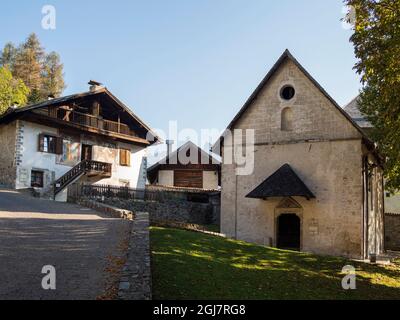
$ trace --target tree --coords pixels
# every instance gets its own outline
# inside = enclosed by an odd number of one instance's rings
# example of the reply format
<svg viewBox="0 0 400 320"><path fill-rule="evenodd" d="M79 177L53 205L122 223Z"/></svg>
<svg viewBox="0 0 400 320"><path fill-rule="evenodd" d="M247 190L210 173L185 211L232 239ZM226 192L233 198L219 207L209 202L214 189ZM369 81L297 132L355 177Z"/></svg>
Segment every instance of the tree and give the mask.
<svg viewBox="0 0 400 320"><path fill-rule="evenodd" d="M0 65L5 66L9 68L11 68L14 66L16 54L17 54L17 49L14 45L14 44L10 42L6 44L2 52L1 51L0 61Z"/></svg>
<svg viewBox="0 0 400 320"><path fill-rule="evenodd" d="M65 88L63 69L63 65L58 54L53 52L47 55L36 34L32 33L26 40L26 41L16 48L10 43L6 44L0 56L0 65L8 67L11 71L14 78L22 80L30 90L28 98L28 104L36 103L47 99L48 95L60 96Z"/></svg>
<svg viewBox="0 0 400 320"><path fill-rule="evenodd" d="M65 83L63 77L63 65L60 60L60 56L56 52L52 52L46 56L44 63L43 71L42 75L43 79L43 84L42 89L47 96L52 95L56 97L60 96L65 88Z"/></svg>
<svg viewBox="0 0 400 320"><path fill-rule="evenodd" d="M22 80L30 89L30 94L28 98L28 103L37 103L46 98L41 95L43 79L42 78L42 72L44 57L44 51L40 44L39 40L35 34L31 34L26 41L18 48L13 68L12 67L14 77Z"/></svg>
<svg viewBox="0 0 400 320"><path fill-rule="evenodd" d="M350 39L355 48L355 55L358 60L354 69L360 74L363 86L360 93L360 109L374 127L371 134L372 139L376 142L381 153L388 158L385 166L386 186L388 190L393 191L400 189L400 0L345 0L346 4L355 10L354 32Z"/></svg>
<svg viewBox="0 0 400 320"><path fill-rule="evenodd" d="M25 85L22 80L16 79L13 78L11 72L5 67L0 67L0 115L7 111L9 107L13 105L22 106L26 104L27 100L27 96L29 93L29 89Z"/></svg>

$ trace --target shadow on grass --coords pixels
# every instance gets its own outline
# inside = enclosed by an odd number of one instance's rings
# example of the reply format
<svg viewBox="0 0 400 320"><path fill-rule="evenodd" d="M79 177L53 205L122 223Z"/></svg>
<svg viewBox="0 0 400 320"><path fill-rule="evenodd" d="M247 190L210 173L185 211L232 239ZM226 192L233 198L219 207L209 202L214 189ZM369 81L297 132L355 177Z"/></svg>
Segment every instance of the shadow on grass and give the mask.
<svg viewBox="0 0 400 320"><path fill-rule="evenodd" d="M342 258L322 256L274 249L182 230L158 228L152 228L151 239L153 258L153 293L155 299L400 299L400 266L375 266L347 260ZM353 265L357 270L357 289L348 291L342 289L341 283L344 275L340 273L342 269L347 264Z"/></svg>

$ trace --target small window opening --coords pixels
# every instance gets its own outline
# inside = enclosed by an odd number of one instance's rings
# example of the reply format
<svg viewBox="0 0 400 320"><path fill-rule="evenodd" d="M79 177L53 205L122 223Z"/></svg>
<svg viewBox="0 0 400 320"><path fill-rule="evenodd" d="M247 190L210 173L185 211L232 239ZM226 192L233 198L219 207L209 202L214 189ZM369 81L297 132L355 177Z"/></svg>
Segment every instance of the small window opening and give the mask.
<svg viewBox="0 0 400 320"><path fill-rule="evenodd" d="M281 91L281 95L282 99L286 100L290 100L294 97L295 93L295 89L291 86L284 86Z"/></svg>
<svg viewBox="0 0 400 320"><path fill-rule="evenodd" d="M282 110L281 119L281 130L284 131L292 131L293 129L293 112L291 108L286 108Z"/></svg>
<svg viewBox="0 0 400 320"><path fill-rule="evenodd" d="M31 187L36 188L43 188L43 175L44 175L42 171L32 170L31 175Z"/></svg>

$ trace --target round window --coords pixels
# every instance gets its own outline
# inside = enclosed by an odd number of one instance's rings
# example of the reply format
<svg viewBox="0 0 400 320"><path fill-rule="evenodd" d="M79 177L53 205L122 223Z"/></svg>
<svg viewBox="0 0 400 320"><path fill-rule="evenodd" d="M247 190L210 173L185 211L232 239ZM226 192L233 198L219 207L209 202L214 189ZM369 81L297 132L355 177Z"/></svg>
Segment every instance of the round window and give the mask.
<svg viewBox="0 0 400 320"><path fill-rule="evenodd" d="M295 93L295 89L292 86L288 85L290 86L286 86L281 89L281 94L280 94L282 99L286 100L290 100L294 97Z"/></svg>

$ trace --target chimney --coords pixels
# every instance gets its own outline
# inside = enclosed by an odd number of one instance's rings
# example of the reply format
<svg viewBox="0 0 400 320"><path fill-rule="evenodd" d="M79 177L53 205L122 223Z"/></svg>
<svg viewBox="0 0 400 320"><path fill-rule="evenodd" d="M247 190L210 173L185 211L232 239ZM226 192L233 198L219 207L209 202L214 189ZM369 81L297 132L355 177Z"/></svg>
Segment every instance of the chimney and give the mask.
<svg viewBox="0 0 400 320"><path fill-rule="evenodd" d="M49 96L48 94L47 100L49 101L54 99L56 97L52 94L50 94Z"/></svg>
<svg viewBox="0 0 400 320"><path fill-rule="evenodd" d="M88 83L90 86L90 92L94 92L98 90L103 87L103 84L99 82L92 80L91 79Z"/></svg>
<svg viewBox="0 0 400 320"><path fill-rule="evenodd" d="M167 148L167 157L169 157L171 155L172 151L172 149L174 142L173 140L166 140ZM166 163L169 164L169 161Z"/></svg>
<svg viewBox="0 0 400 320"><path fill-rule="evenodd" d="M18 103L14 102L9 108L12 110L16 110L18 107Z"/></svg>

